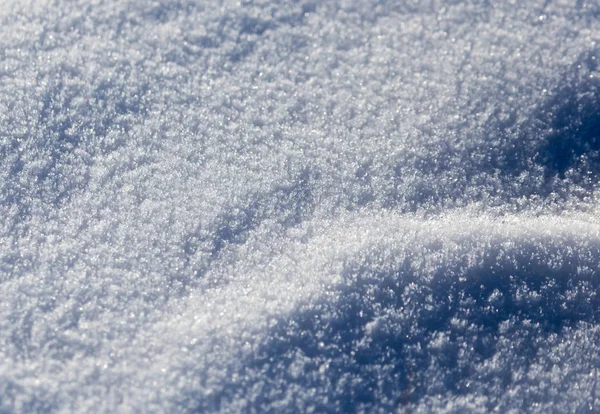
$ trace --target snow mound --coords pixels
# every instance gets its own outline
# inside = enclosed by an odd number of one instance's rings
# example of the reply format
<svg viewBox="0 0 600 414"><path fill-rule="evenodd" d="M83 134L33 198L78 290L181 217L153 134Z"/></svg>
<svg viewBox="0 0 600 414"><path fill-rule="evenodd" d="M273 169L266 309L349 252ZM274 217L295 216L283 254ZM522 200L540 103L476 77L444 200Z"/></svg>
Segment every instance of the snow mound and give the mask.
<svg viewBox="0 0 600 414"><path fill-rule="evenodd" d="M196 0L91 0L7 1L0 5L0 409L4 412L502 412L595 412L598 408L600 221L600 6L593 2L535 1L492 4L486 2L261 0L208 2Z"/></svg>

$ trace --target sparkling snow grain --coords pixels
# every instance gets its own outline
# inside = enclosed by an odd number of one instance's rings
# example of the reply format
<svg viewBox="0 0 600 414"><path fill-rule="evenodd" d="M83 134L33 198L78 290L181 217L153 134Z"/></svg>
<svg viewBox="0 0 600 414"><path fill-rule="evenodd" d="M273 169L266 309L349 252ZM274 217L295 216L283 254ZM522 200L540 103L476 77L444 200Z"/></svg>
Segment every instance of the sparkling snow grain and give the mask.
<svg viewBox="0 0 600 414"><path fill-rule="evenodd" d="M298 1L88 0L8 1L0 9L0 412L493 412L593 412L598 410L600 216L597 193L600 174L600 6L593 2L533 1L491 5L486 2Z"/></svg>

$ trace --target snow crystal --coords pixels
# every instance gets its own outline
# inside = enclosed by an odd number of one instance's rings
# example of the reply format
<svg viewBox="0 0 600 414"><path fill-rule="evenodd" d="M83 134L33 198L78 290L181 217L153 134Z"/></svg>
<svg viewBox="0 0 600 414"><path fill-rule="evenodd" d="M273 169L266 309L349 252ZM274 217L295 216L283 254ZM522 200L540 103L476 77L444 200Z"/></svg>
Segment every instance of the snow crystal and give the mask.
<svg viewBox="0 0 600 414"><path fill-rule="evenodd" d="M592 1L483 2L255 0L210 2L195 0L88 0L4 1L0 9L0 412L490 412L598 412L597 375L600 347L600 220L598 181L600 174L600 6Z"/></svg>

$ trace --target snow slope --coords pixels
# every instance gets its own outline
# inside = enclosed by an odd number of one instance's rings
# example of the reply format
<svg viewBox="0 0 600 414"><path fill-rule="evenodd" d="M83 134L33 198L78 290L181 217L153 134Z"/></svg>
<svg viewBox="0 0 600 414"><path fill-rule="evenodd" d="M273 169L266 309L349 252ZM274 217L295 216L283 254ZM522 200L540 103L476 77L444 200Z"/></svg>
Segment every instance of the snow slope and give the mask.
<svg viewBox="0 0 600 414"><path fill-rule="evenodd" d="M592 412L600 410L597 375L600 353L600 199L600 3L593 1L488 1L290 0L197 1L193 0L3 0L0 11L0 412L492 412Z"/></svg>

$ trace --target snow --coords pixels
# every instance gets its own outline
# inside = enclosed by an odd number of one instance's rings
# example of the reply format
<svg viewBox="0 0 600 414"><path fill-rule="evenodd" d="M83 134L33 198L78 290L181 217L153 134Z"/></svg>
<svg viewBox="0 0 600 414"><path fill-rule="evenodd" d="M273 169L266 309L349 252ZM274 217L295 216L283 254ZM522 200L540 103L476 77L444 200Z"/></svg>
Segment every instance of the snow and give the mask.
<svg viewBox="0 0 600 414"><path fill-rule="evenodd" d="M0 412L493 412L593 412L599 409L597 374L600 351L600 192L600 5L594 1L460 2L367 0L363 1L256 0L207 2L192 0L4 0L0 11Z"/></svg>

